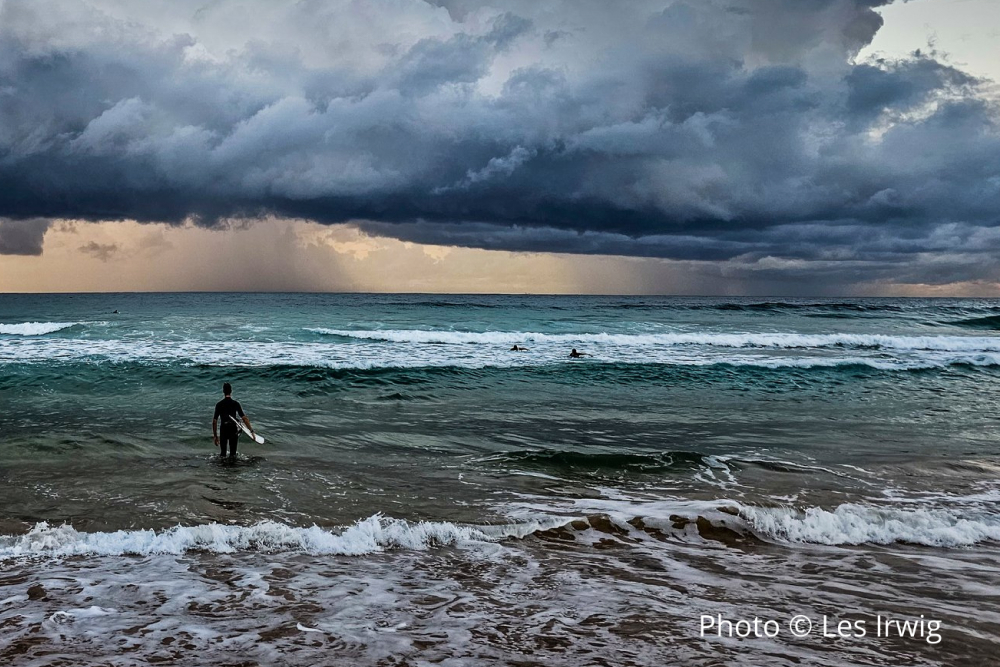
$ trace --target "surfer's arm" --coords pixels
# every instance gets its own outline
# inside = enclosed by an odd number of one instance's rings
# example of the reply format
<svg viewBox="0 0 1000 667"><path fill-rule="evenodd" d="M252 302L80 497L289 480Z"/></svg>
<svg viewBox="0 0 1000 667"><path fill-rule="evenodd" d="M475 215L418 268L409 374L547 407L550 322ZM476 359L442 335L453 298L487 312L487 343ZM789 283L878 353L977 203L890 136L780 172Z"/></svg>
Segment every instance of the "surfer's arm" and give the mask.
<svg viewBox="0 0 1000 667"><path fill-rule="evenodd" d="M213 439L215 444L218 445L219 441L217 427L217 418L213 416L212 425Z"/></svg>
<svg viewBox="0 0 1000 667"><path fill-rule="evenodd" d="M247 416L245 414L243 415L242 416L242 420L247 427L251 432L252 433L254 432L253 428Z"/></svg>

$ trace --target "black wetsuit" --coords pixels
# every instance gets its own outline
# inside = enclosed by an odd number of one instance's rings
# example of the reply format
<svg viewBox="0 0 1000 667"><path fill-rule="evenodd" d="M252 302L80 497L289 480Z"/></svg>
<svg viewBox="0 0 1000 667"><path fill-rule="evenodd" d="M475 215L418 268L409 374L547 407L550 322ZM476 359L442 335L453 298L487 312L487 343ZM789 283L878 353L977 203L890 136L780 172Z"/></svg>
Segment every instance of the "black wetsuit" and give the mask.
<svg viewBox="0 0 1000 667"><path fill-rule="evenodd" d="M228 444L229 455L235 457L237 450L237 443L241 428L233 421L233 417L238 419L243 417L244 413L239 402L228 396L216 404L213 420L220 420L219 427L220 447L222 456L226 456Z"/></svg>

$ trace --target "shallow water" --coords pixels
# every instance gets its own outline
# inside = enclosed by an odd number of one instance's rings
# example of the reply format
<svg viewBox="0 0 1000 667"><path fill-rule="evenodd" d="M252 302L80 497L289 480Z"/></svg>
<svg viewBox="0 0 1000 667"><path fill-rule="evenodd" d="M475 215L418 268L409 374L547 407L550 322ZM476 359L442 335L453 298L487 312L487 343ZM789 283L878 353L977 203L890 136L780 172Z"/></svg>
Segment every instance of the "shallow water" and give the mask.
<svg viewBox="0 0 1000 667"><path fill-rule="evenodd" d="M1000 450L994 387L1000 376L1000 300L798 300L586 297L163 294L0 296L0 661L17 664L317 664L334 656L360 664L504 664L987 665L1000 646ZM268 444L241 441L238 461L218 461L210 439L211 410L226 379ZM778 636L735 638L701 631L702 615L779 622ZM939 642L925 624L911 636L879 631L878 620L915 621L940 621ZM850 621L852 637L823 636L822 619ZM793 637L789 621L801 613L815 623L807 637ZM565 356L573 346L594 356L578 361Z"/></svg>

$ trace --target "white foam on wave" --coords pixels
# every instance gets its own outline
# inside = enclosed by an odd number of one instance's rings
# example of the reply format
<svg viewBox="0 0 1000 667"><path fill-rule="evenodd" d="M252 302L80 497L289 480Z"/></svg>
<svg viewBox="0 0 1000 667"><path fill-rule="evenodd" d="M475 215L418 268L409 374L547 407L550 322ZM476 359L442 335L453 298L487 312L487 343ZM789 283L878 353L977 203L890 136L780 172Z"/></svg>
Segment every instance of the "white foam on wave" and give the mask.
<svg viewBox="0 0 1000 667"><path fill-rule="evenodd" d="M228 553L255 551L357 556L397 549L422 550L438 546L496 542L566 525L573 519L546 513L541 520L536 506L527 520L494 526L461 525L448 522L414 522L374 515L341 530L292 526L274 521L264 521L248 526L216 524L174 527L163 530L123 530L111 532L81 532L68 525L52 526L42 521L25 534L0 536L0 560L29 557L109 556L170 554L177 555L193 551ZM647 526L672 531L677 516L706 519L713 524L753 534L764 540L788 543L848 545L907 543L935 547L966 547L985 542L1000 542L1000 517L983 512L970 514L940 507L917 509L845 503L833 509L753 506L735 501L682 501L632 502L623 498L581 501L584 514L605 513L623 528L630 529L629 522L639 516Z"/></svg>
<svg viewBox="0 0 1000 667"><path fill-rule="evenodd" d="M310 332L356 339L402 343L505 345L517 343L592 344L637 347L662 346L705 346L731 348L767 348L788 349L811 348L850 348L919 351L979 352L1000 352L1000 337L978 336L904 336L873 334L725 333L661 333L651 334L589 333L570 333L552 334L533 332L468 332L444 330L346 330L319 328L309 328Z"/></svg>
<svg viewBox="0 0 1000 667"><path fill-rule="evenodd" d="M942 368L958 364L987 367L1000 365L1000 352L989 352L985 348L1000 347L1000 338L940 337L936 344L925 342L935 337L912 338L910 350L903 343L908 337L895 337L898 348L855 348L834 346L830 337L823 338L828 347L748 347L735 344L751 334L683 334L693 340L716 340L715 336L729 336L731 345L688 345L676 342L681 334L634 335L618 334L536 334L502 333L491 344L471 345L414 344L403 353L374 337L349 344L343 342L186 340L168 341L153 339L87 339L52 337L28 337L0 338L0 364L60 362L165 364L252 367L280 366L359 370L371 369L456 367L473 369L528 367L572 363L576 365L605 362L689 366L729 365L768 368L807 368L861 365L884 370L909 370ZM568 347L580 347L593 356L582 363L567 359ZM528 342L532 351L518 354L508 352L511 341ZM453 333L462 340L495 334ZM420 332L419 340L433 340L435 332ZM661 341L657 344L643 344L647 336ZM524 336L549 336L535 341ZM602 337L587 342L583 336ZM776 334L753 334L753 336L780 336Z"/></svg>
<svg viewBox="0 0 1000 667"><path fill-rule="evenodd" d="M192 341L167 344L139 341L63 340L48 339L28 341L28 339L0 341L0 364L60 362L169 364L238 367L261 367L276 366L325 368L337 370L352 370L453 367L474 369L527 367L567 363L565 349L537 350L532 354L500 354L494 349L478 349L475 353L452 354L430 350L409 352L405 355L373 347L348 350L339 345L287 343ZM893 356L848 356L770 355L763 351L728 354L705 352L676 353L670 348L653 349L637 347L587 350L595 355L588 363L612 362L688 366L708 366L721 364L767 368L833 368L847 366L864 366L885 370L914 370L942 368L958 364L983 367L1000 366L1000 353L965 353L927 352Z"/></svg>
<svg viewBox="0 0 1000 667"><path fill-rule="evenodd" d="M784 541L833 545L887 544L899 542L941 547L962 547L988 541L1000 541L1000 517L984 515L965 518L953 510L940 508L904 509L847 503L830 510L814 507L800 511L790 508L770 508L743 506L739 508L740 514L757 533Z"/></svg>
<svg viewBox="0 0 1000 667"><path fill-rule="evenodd" d="M966 547L985 542L1000 542L1000 516L980 507L943 507L939 505L922 508L846 503L831 509L816 507L797 508L785 506L771 507L747 504L733 500L699 501L672 500L658 501L627 501L619 499L589 499L576 501L575 512L608 514L621 528L630 529L628 522L639 516L645 525L669 532L674 531L675 517L680 516L693 521L701 517L714 525L752 534L766 541L795 544L849 545L906 543L934 547Z"/></svg>
<svg viewBox="0 0 1000 667"><path fill-rule="evenodd" d="M343 555L358 556L393 549L425 549L436 546L476 542L495 542L508 537L522 537L545 526L535 522L497 526L468 526L444 522L414 522L374 515L338 531L317 527L297 527L274 521L263 521L249 526L227 525L215 523L191 526L177 526L160 531L148 530L122 530L111 532L81 532L68 525L52 526L45 522L38 523L27 534L0 536L0 560L36 556L58 557L181 554L191 551L207 551L215 553L233 553L247 551L296 551L319 555Z"/></svg>
<svg viewBox="0 0 1000 667"><path fill-rule="evenodd" d="M0 324L0 334L6 335L29 336L40 336L56 332L80 324L73 322L69 323L51 322L26 322L17 324Z"/></svg>

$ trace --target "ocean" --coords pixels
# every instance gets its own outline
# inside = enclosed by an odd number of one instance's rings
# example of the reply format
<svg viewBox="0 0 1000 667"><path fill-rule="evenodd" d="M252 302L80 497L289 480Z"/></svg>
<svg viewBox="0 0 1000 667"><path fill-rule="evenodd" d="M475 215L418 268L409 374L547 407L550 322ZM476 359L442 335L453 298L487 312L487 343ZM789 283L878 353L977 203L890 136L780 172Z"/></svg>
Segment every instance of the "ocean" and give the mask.
<svg viewBox="0 0 1000 667"><path fill-rule="evenodd" d="M215 293L163 294L0 295L0 664L9 665L831 665L989 665L1000 655L1000 299L816 299ZM227 380L266 445L241 438L237 461L220 461L211 438L211 417ZM572 347L592 356L571 360Z"/></svg>

